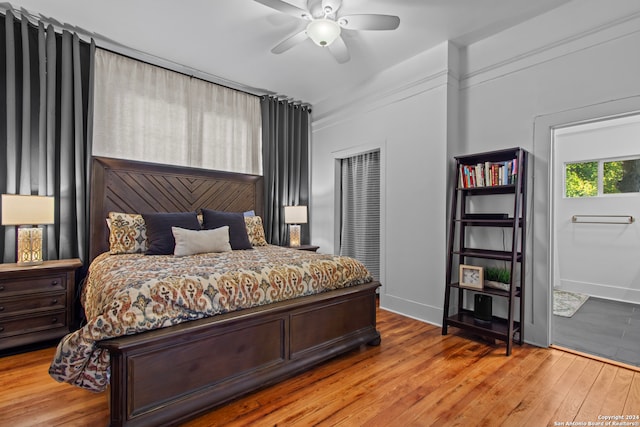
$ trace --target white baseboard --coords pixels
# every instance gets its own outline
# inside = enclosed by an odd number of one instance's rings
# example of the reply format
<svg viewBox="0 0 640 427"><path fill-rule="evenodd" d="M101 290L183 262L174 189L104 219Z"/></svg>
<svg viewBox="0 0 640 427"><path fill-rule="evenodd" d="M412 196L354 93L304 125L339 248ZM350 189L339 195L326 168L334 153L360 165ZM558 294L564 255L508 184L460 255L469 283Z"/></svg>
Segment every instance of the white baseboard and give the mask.
<svg viewBox="0 0 640 427"><path fill-rule="evenodd" d="M443 313L442 308L431 306L385 294L380 294L380 308L388 311L421 321L438 326L442 326L442 317Z"/></svg>
<svg viewBox="0 0 640 427"><path fill-rule="evenodd" d="M590 296L606 299L632 303L635 304L640 304L640 290L603 284L576 281L561 279L559 288L566 291L586 294Z"/></svg>

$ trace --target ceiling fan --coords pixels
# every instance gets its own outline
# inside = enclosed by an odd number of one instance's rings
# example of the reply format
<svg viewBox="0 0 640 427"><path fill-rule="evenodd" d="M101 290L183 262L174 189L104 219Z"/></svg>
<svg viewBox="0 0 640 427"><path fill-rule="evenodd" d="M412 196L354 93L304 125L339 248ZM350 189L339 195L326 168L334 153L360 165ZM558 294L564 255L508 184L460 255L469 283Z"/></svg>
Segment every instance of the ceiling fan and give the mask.
<svg viewBox="0 0 640 427"><path fill-rule="evenodd" d="M307 10L303 9L281 0L254 0L257 2L276 10L307 21L309 22L304 30L290 36L271 49L271 53L278 54L283 53L299 43L309 38L316 44L327 48L339 64L350 60L349 51L341 35L342 29L349 30L395 30L399 25L400 21L399 17L390 15L368 14L338 15L338 12L342 4L342 0L307 0Z"/></svg>

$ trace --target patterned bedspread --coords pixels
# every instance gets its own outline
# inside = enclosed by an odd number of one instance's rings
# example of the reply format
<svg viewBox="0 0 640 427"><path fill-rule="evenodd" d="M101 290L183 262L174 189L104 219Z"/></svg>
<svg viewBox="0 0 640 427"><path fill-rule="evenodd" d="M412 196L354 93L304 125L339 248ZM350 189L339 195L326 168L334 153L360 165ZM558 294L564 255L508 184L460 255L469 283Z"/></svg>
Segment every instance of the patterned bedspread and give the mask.
<svg viewBox="0 0 640 427"><path fill-rule="evenodd" d="M325 255L273 246L263 246L252 249L181 257L167 256L148 256L136 254L115 255L103 254L96 258L90 268L82 296L87 322L85 326L63 338L59 344L49 372L54 379L94 391L103 391L109 383L109 353L96 347L96 341L169 326L192 320L368 282L373 278L360 262L350 258Z"/></svg>

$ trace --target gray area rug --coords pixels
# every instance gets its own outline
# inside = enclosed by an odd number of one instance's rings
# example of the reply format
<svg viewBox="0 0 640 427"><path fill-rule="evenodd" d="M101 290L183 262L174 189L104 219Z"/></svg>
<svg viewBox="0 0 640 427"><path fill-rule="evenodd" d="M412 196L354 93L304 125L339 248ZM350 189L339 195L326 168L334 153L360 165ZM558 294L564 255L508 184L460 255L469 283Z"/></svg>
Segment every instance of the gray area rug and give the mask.
<svg viewBox="0 0 640 427"><path fill-rule="evenodd" d="M553 310L554 315L565 317L572 317L583 304L588 300L589 296L585 294L578 293L559 290L554 289Z"/></svg>
<svg viewBox="0 0 640 427"><path fill-rule="evenodd" d="M624 363L640 367L640 304L601 299L591 296L571 318L557 316L553 316L553 342L557 345Z"/></svg>

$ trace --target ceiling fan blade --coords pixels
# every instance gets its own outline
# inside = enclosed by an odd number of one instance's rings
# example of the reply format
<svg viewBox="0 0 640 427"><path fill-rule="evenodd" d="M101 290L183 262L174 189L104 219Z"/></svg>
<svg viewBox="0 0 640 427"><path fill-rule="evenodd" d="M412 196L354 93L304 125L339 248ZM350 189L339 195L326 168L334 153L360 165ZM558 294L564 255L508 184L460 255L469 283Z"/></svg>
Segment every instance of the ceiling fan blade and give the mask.
<svg viewBox="0 0 640 427"><path fill-rule="evenodd" d="M356 15L341 16L337 21L341 27L350 30L393 30L399 27L400 21L400 17L389 15L367 14L358 14Z"/></svg>
<svg viewBox="0 0 640 427"><path fill-rule="evenodd" d="M350 61L350 54L348 49L342 37L338 37L334 42L327 47L330 52L337 62L341 64Z"/></svg>
<svg viewBox="0 0 640 427"><path fill-rule="evenodd" d="M276 10L290 15L298 18L305 19L309 19L310 13L306 10L299 8L281 0L253 0L258 3L262 4Z"/></svg>
<svg viewBox="0 0 640 427"><path fill-rule="evenodd" d="M342 0L322 0L322 7L323 11L327 14L333 14L337 12L340 7L342 3Z"/></svg>
<svg viewBox="0 0 640 427"><path fill-rule="evenodd" d="M302 31L291 36L284 40L273 48L271 50L272 53L277 54L283 53L291 48L296 45L307 39L306 29Z"/></svg>

